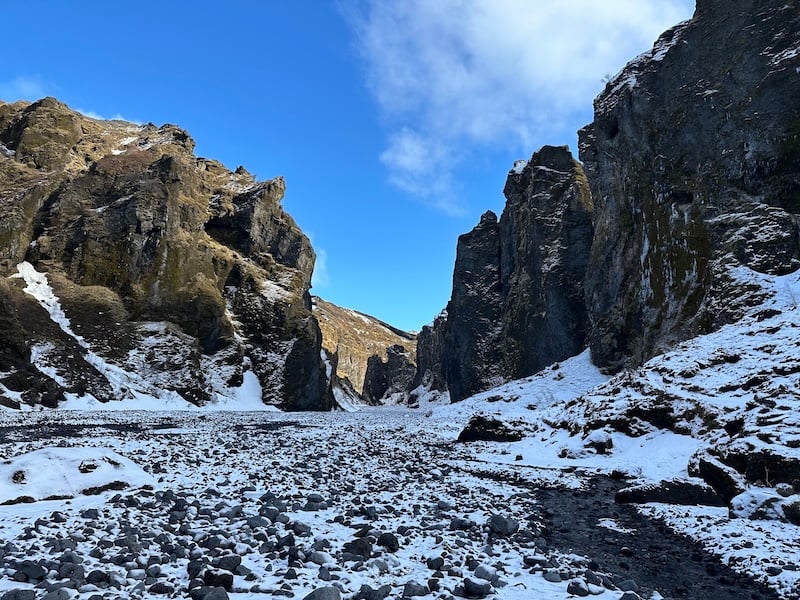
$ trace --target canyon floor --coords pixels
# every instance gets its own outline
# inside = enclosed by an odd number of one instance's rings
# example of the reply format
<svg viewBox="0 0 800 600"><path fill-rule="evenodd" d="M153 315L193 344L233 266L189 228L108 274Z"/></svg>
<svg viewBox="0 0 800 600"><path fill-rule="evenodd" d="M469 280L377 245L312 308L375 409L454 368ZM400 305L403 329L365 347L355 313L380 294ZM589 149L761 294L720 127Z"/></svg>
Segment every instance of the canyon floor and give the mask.
<svg viewBox="0 0 800 600"><path fill-rule="evenodd" d="M596 460L537 465L536 449L530 443L456 442L464 416L434 405L423 409L383 408L346 413L59 411L0 412L0 503L0 555L0 598L224 598L392 598L409 597L566 598L587 595L604 599L641 598L792 598L797 586L792 564L800 563L795 526L775 523L760 526L748 520L726 531L727 509L616 505L612 494L623 484L610 478ZM730 540L750 554L752 562L731 560L720 552Z"/></svg>

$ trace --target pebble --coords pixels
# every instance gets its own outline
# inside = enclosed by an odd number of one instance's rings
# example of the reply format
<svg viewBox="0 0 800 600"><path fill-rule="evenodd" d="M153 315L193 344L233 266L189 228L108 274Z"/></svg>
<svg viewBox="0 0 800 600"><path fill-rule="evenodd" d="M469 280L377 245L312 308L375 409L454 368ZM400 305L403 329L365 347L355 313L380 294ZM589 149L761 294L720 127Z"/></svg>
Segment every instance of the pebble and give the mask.
<svg viewBox="0 0 800 600"><path fill-rule="evenodd" d="M464 578L463 583L464 590L467 597L474 598L484 598L492 592L492 585L490 582L483 579L470 577L469 576Z"/></svg>

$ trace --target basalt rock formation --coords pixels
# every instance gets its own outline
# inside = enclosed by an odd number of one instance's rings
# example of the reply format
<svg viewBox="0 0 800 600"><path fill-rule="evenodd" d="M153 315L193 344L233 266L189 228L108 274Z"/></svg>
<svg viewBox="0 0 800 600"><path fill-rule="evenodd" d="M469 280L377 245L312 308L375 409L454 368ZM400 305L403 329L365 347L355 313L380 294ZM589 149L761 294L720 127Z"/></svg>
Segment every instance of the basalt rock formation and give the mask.
<svg viewBox="0 0 800 600"><path fill-rule="evenodd" d="M430 325L423 326L417 338L416 356L417 360L417 370L409 390L426 390L439 393L446 392L448 388L443 361L445 356L445 331L447 320L447 313L443 310Z"/></svg>
<svg viewBox="0 0 800 600"><path fill-rule="evenodd" d="M358 399L369 404L379 404L394 393L404 393L416 373L416 335L396 328L374 317L349 309L343 308L317 297L312 297L313 311L322 332L322 343L324 351L334 366L335 384L351 392Z"/></svg>
<svg viewBox="0 0 800 600"><path fill-rule="evenodd" d="M263 402L288 409L328 409L332 403L321 355L321 334L311 311L309 290L315 255L307 238L280 205L286 187L282 178L258 183L241 167L232 173L219 162L194 156L194 141L179 127L97 120L85 117L50 97L35 103L0 104L0 205L5 216L0 224L0 339L4 350L0 356L0 391L7 403L54 404L66 397L90 397L102 402L125 398L179 396L197 405L242 394L246 379L248 394L259 393Z"/></svg>
<svg viewBox="0 0 800 600"><path fill-rule="evenodd" d="M420 335L420 366L414 383L436 389L448 386L452 402L510 380L528 376L550 364L576 354L585 342L588 326L587 312L583 300L583 286L592 238L592 204L587 182L580 164L573 159L567 148L546 146L532 156L530 161L519 163L509 174L505 189L507 202L499 222L495 214L487 211L473 230L459 238L451 298L445 315Z"/></svg>
<svg viewBox="0 0 800 600"><path fill-rule="evenodd" d="M759 272L779 274L791 272L800 267L800 250L797 215L800 210L800 81L800 14L796 3L781 0L730 2L719 0L698 0L695 17L663 34L651 51L628 64L595 101L595 121L580 132L580 152L591 186L595 207L595 232L586 284L586 301L592 324L590 340L594 362L611 370L637 364L683 340L737 318L743 306L759 302L758 295L732 285L728 270L743 265Z"/></svg>
<svg viewBox="0 0 800 600"><path fill-rule="evenodd" d="M370 356L367 362L367 367L364 379L362 398L370 404L379 404L392 397L403 398L416 373L416 366L410 359L404 345L393 345L386 349L386 361L382 360L380 356L376 355Z"/></svg>
<svg viewBox="0 0 800 600"><path fill-rule="evenodd" d="M594 363L609 372L636 366L682 341L739 319L746 309L764 301L762 287L742 284L736 273L741 266L765 274L786 274L800 268L800 103L800 14L795 3L779 0L735 2L699 0L694 17L664 33L650 51L630 62L594 101L595 120L579 132L581 167L562 149L546 147L510 172L505 190L507 204L499 223L491 213L483 216L477 228L459 240L452 295L446 316L420 335L420 366L414 383L434 389L448 387L454 402L503 380L526 376L589 345Z"/></svg>
<svg viewBox="0 0 800 600"><path fill-rule="evenodd" d="M501 323L502 299L500 285L500 228L495 214L489 210L482 216L479 224L470 232L459 237L458 241L451 299L447 307L448 313L444 335L444 356L442 361L451 399L457 401L483 389L494 387L502 382L502 370L500 348L502 338Z"/></svg>

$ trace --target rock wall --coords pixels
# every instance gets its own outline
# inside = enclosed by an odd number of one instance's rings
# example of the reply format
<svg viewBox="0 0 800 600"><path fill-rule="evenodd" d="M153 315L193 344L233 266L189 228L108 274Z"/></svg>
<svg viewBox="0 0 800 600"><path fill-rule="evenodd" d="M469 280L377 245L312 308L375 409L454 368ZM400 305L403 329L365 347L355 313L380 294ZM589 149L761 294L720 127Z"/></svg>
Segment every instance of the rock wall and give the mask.
<svg viewBox="0 0 800 600"><path fill-rule="evenodd" d="M593 234L592 218L593 208L588 182L581 167L573 158L566 147L545 146L535 154L525 166L511 171L504 190L507 202L500 220L501 236L501 285L503 300L501 341L503 350L505 379L514 379L530 375L555 362L577 354L583 349L588 331L588 321L583 286Z"/></svg>
<svg viewBox="0 0 800 600"><path fill-rule="evenodd" d="M592 238L592 202L587 182L580 164L573 159L567 148L546 146L510 172L504 191L507 201L500 220L491 211L484 214L476 228L459 238L451 298L445 315L421 333L418 350L419 367L413 386L424 385L432 389L449 389L451 400L456 401L506 381L531 375L547 365L578 353L587 339L588 321L583 296L583 284Z"/></svg>
<svg viewBox="0 0 800 600"><path fill-rule="evenodd" d="M496 215L489 210L482 216L478 225L470 232L458 238L452 293L447 308L447 319L444 331L444 354L442 362L452 402L459 400L479 391L502 383L501 325L502 298L500 284L500 228Z"/></svg>
<svg viewBox="0 0 800 600"><path fill-rule="evenodd" d="M448 386L455 401L507 379L525 376L590 345L594 362L609 373L637 365L681 341L739 319L747 308L764 301L763 289L738 283L734 271L742 265L762 273L785 274L800 268L800 103L800 14L795 3L780 0L731 2L699 0L694 17L661 35L652 50L631 61L594 102L595 120L579 132L581 169L563 149L546 147L511 172L505 190L507 204L499 223L489 214L473 232L460 239L447 320L440 320L420 336L420 368L414 382Z"/></svg>
<svg viewBox="0 0 800 600"><path fill-rule="evenodd" d="M140 393L174 392L193 403L204 404L240 385L248 369L258 377L263 401L287 409L329 409L331 396L320 355L321 333L312 315L308 291L315 258L310 242L280 205L285 188L282 178L257 183L242 167L233 173L217 162L193 156L194 142L181 128L88 119L50 97L35 103L0 104L0 207L11 217L0 224L0 273L11 277L23 259L44 272L75 332L84 338L87 347L74 353L64 336L34 331L32 319L20 313L16 320L28 347L38 348L26 371L46 380L51 367L58 375L51 378L62 393L93 396L102 402ZM93 354L141 379L138 384L118 384L98 370ZM25 300L22 281L0 290L16 304ZM8 328L0 336L17 339Z"/></svg>
<svg viewBox="0 0 800 600"><path fill-rule="evenodd" d="M788 273L800 266L797 217L800 206L800 56L800 14L796 3L779 0L731 2L699 0L694 18L664 33L651 51L628 64L595 101L595 121L580 132L580 154L590 181L595 205L595 233L586 285L587 305L592 323L590 339L594 362L612 371L638 364L675 343L738 318L743 307L761 300L749 290L733 287L728 272L740 264L764 273Z"/></svg>
<svg viewBox="0 0 800 600"><path fill-rule="evenodd" d="M436 392L447 392L447 381L443 362L445 354L445 329L447 321L447 314L444 310L430 325L423 326L417 338L416 356L417 360L417 370L410 386L411 390L420 388Z"/></svg>
<svg viewBox="0 0 800 600"><path fill-rule="evenodd" d="M414 378L416 371L416 365L408 359L408 351L401 345L394 345L386 349L387 358L384 362L378 355L371 355L367 362L367 367L364 379L362 398L369 404L379 404L391 398L404 399L406 391Z"/></svg>

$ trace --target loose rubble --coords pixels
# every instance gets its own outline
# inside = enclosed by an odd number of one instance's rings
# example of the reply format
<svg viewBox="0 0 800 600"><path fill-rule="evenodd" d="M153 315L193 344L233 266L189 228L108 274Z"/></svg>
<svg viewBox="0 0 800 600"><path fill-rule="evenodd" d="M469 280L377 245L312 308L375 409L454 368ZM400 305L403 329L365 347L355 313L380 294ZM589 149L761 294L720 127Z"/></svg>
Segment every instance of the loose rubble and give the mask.
<svg viewBox="0 0 800 600"><path fill-rule="evenodd" d="M552 506L538 491L553 488L552 481L497 476L477 469L472 449L435 435L418 435L428 424L422 411L381 409L350 414L202 413L0 413L0 453L8 458L57 445L90 453L108 448L143 467L152 476L151 485L93 495L0 507L0 599L52 598L147 598L188 597L198 600L275 597L316 599L451 598L562 598L584 595L605 599L652 597L646 582L626 582L630 575L612 564L605 568L591 557L553 542Z"/></svg>

